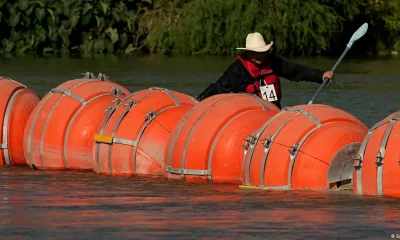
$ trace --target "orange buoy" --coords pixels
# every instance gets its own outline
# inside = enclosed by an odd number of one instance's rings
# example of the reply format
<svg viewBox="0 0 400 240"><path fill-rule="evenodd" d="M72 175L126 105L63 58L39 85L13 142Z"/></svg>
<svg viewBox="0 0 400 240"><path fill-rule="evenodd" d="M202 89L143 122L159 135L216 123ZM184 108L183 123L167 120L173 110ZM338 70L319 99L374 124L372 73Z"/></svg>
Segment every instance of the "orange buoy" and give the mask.
<svg viewBox="0 0 400 240"><path fill-rule="evenodd" d="M0 95L2 98L0 104L0 117L2 124L0 127L1 136L0 151L1 151L0 158L0 166L9 165L25 165L25 160L24 155L22 150L24 129L30 114L39 102L40 98L33 90L29 89L24 85L7 77L0 77Z"/></svg>
<svg viewBox="0 0 400 240"><path fill-rule="evenodd" d="M244 185L270 189L284 190L317 189L331 188L343 183L351 182L353 165L352 159L356 154L368 130L366 126L354 116L342 110L330 106L313 104L315 105L301 105L285 108L273 117L254 133L250 137L245 147L246 153L242 170L243 180Z"/></svg>
<svg viewBox="0 0 400 240"><path fill-rule="evenodd" d="M174 129L168 142L165 153L166 165L166 177L170 179L183 180L187 182L205 183L209 182L220 183L241 183L241 171L243 155L242 145L245 143L245 137L253 132L261 126L267 120L280 111L275 105L256 96L247 94L217 94L202 101L189 112L184 117L178 125Z"/></svg>
<svg viewBox="0 0 400 240"><path fill-rule="evenodd" d="M166 143L168 140L173 127L177 124L184 114L190 110L198 101L192 97L185 94L160 88L150 88L133 93L115 107L109 110L108 115L100 129L99 134L95 136L94 157L94 169L97 173L116 176L129 176L133 175L151 177L157 177L164 176L165 169L164 152Z"/></svg>
<svg viewBox="0 0 400 240"><path fill-rule="evenodd" d="M356 158L353 174L353 191L359 194L384 195L400 197L400 110L390 115L376 124L369 130L367 135L362 143Z"/></svg>
<svg viewBox="0 0 400 240"><path fill-rule="evenodd" d="M86 77L82 79L76 79L67 81L61 84L46 94L32 113L25 128L24 139L24 152L27 163L34 168L43 169L92 169L92 158L93 142L91 140L100 127L103 120L107 115L104 112L115 96L122 97L130 94L129 90L118 84L102 78L101 74L99 78L95 78L92 73L87 73Z"/></svg>

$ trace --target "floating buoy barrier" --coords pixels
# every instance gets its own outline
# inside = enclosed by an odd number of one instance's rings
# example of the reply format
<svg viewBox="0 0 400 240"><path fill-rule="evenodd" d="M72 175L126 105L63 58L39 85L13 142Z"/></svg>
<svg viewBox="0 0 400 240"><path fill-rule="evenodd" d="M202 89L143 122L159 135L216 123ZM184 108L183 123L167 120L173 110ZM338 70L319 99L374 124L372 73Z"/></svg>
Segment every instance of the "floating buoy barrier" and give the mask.
<svg viewBox="0 0 400 240"><path fill-rule="evenodd" d="M359 194L394 196L399 197L400 195L400 110L390 115L381 121L375 124L368 132L360 148L357 156L355 160L353 180L353 191Z"/></svg>
<svg viewBox="0 0 400 240"><path fill-rule="evenodd" d="M0 118L2 122L0 127L1 135L0 152L1 150L0 159L0 166L19 165L25 165L26 161L22 149L24 134L24 129L27 123L27 121L30 115L41 99L33 90L29 89L24 85L7 77L0 77L0 93L1 97L0 106Z"/></svg>
<svg viewBox="0 0 400 240"><path fill-rule="evenodd" d="M105 75L101 74L97 78L91 73L86 73L84 78L71 80L64 82L46 94L32 113L29 118L25 129L24 138L24 153L28 165L36 169L92 169L92 163L93 137L99 129L107 114L103 113L116 97L121 98L130 94L129 90L119 84L109 81Z"/></svg>
<svg viewBox="0 0 400 240"><path fill-rule="evenodd" d="M181 93L160 88L150 88L133 93L120 103L108 111L108 115L102 125L98 133L94 138L95 143L93 152L94 166L94 171L101 174L117 176L130 176L134 175L148 177L164 177L165 171L165 164L164 155L165 147L174 126L179 122L183 115L199 102L191 96Z"/></svg>
<svg viewBox="0 0 400 240"><path fill-rule="evenodd" d="M299 190L303 189L318 190L337 187L341 183L347 184L352 180L353 161L368 130L366 126L354 116L340 109L325 105L313 104L315 105L301 105L285 108L279 113L274 116L250 136L244 148L246 152L242 167L243 185L267 189L284 190Z"/></svg>
<svg viewBox="0 0 400 240"><path fill-rule="evenodd" d="M219 94L207 98L191 109L175 127L168 141L165 152L166 168L166 177L173 180L182 180L186 182L205 183L241 183L241 172L243 155L242 146L245 142L245 137L258 129L265 122L281 110L273 104L250 94Z"/></svg>

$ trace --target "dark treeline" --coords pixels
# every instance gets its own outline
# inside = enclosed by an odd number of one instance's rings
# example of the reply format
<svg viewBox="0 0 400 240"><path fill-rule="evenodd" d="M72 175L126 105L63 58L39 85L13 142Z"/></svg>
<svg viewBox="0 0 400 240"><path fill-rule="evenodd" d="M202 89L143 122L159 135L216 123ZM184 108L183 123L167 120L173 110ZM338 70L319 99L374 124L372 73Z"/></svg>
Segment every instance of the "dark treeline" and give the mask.
<svg viewBox="0 0 400 240"><path fill-rule="evenodd" d="M262 33L267 41L274 41L274 51L280 54L299 56L322 55L339 55L355 30L364 22L369 22L369 30L364 38L354 46L352 52L373 55L382 53L387 54L400 50L400 0L215 0L128 0L124 1L94 0L0 0L0 54L7 54L63 52L94 53L153 53L194 55L201 54L221 55L237 53L235 47L244 46L246 36L249 32L256 31Z"/></svg>

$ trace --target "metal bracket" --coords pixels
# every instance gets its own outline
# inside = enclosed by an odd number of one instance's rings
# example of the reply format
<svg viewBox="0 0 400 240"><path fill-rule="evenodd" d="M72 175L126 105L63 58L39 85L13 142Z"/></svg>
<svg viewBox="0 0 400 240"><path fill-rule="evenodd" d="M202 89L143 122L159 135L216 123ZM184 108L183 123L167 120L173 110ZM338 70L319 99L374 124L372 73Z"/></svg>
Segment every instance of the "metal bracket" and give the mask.
<svg viewBox="0 0 400 240"><path fill-rule="evenodd" d="M121 99L117 97L115 99L114 98L104 112L105 113L106 113L113 109L117 106L118 106L121 101Z"/></svg>
<svg viewBox="0 0 400 240"><path fill-rule="evenodd" d="M137 103L135 102L137 101L135 101L131 99L129 100L125 103L125 107L129 110L131 110L132 106Z"/></svg>
<svg viewBox="0 0 400 240"><path fill-rule="evenodd" d="M259 138L260 134L255 132L249 136L248 137L244 139L249 145L254 145L257 139Z"/></svg>
<svg viewBox="0 0 400 240"><path fill-rule="evenodd" d="M6 143L1 143L0 145L0 149L8 149L8 144Z"/></svg>
<svg viewBox="0 0 400 240"><path fill-rule="evenodd" d="M103 81L107 81L109 80L109 76L106 75L102 73L99 73L97 77L95 77L95 75L91 72L86 72L81 74L81 75L85 76L82 78L87 79L95 79Z"/></svg>
<svg viewBox="0 0 400 240"><path fill-rule="evenodd" d="M102 73L99 73L98 77L96 78L99 80L104 81L108 81L109 80L109 76L106 75Z"/></svg>
<svg viewBox="0 0 400 240"><path fill-rule="evenodd" d="M272 137L273 136L269 135L268 136L264 141L263 145L265 149L271 148L270 147L270 146L272 142Z"/></svg>
<svg viewBox="0 0 400 240"><path fill-rule="evenodd" d="M111 106L110 106L106 108L104 112L104 114L108 112L114 108Z"/></svg>
<svg viewBox="0 0 400 240"><path fill-rule="evenodd" d="M354 157L354 161L356 161L358 162L354 165L352 166L357 169L361 168L362 164L362 160L361 155L356 155L358 156Z"/></svg>
<svg viewBox="0 0 400 240"><path fill-rule="evenodd" d="M86 79L94 79L95 78L93 73L91 72L87 72L80 74L84 76L83 78Z"/></svg>
<svg viewBox="0 0 400 240"><path fill-rule="evenodd" d="M117 95L123 95L122 89L121 91L120 89L113 86L111 90L110 94Z"/></svg>
<svg viewBox="0 0 400 240"><path fill-rule="evenodd" d="M290 155L294 155L298 149L299 144L298 143L294 143L296 144L292 145L292 147L288 150L290 154Z"/></svg>
<svg viewBox="0 0 400 240"><path fill-rule="evenodd" d="M159 87L150 87L149 90L158 90L166 92L167 90L167 89Z"/></svg>
<svg viewBox="0 0 400 240"><path fill-rule="evenodd" d="M378 152L377 157L376 155L377 160L374 162L378 165L376 166L381 166L383 163L383 157L381 153L382 152Z"/></svg>
<svg viewBox="0 0 400 240"><path fill-rule="evenodd" d="M154 110L150 110L144 117L146 122L147 121L148 121L156 116L157 114Z"/></svg>
<svg viewBox="0 0 400 240"><path fill-rule="evenodd" d="M246 140L246 143L242 145L243 148L245 152L247 151L250 146L249 142Z"/></svg>

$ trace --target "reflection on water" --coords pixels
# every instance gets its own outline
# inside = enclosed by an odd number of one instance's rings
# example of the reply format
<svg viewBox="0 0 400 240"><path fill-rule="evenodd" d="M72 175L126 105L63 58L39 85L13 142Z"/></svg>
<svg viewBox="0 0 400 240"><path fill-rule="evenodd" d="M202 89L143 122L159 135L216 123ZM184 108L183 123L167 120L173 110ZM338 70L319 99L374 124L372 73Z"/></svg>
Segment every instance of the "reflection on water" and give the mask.
<svg viewBox="0 0 400 240"><path fill-rule="evenodd" d="M237 186L221 185L197 185L168 182L162 179L154 180L146 180L134 178L112 177L96 175L90 172L56 171L52 172L36 171L26 168L14 167L0 171L0 233L3 239L178 239L207 239L211 238L234 239L254 239L277 238L282 239L329 238L340 239L347 238L358 239L365 238L388 239L392 233L399 232L400 214L399 199L383 197L360 197L348 191L318 192L306 191L295 192L275 191L241 190Z"/></svg>
<svg viewBox="0 0 400 240"><path fill-rule="evenodd" d="M25 168L12 167L0 170L0 239L130 239L207 239L211 238L230 239L331 239L391 239L390 234L400 234L400 200L392 198L358 196L348 191L322 192L282 192L250 190L242 190L235 186L209 185L187 185L159 180L147 180L132 178L98 176L90 172L53 172L35 171ZM67 80L80 77L82 72L104 73L133 91L153 86L164 87L196 96L211 82L215 81L231 62L232 58L215 57L190 58L176 57L172 58L151 56L142 58L114 57L101 56L96 58L59 58L35 59L31 57L0 59L0 75L8 76L25 84L43 96L52 88ZM325 88L315 102L335 106L352 113L369 126L400 109L400 58L384 60L353 60L345 59L339 67L336 76L336 84L331 84ZM283 80L283 107L308 103L319 86L312 83L296 83ZM323 69L330 69L337 59L297 59L298 62Z"/></svg>

